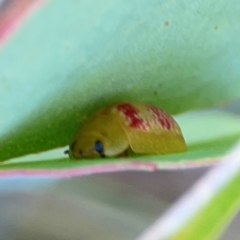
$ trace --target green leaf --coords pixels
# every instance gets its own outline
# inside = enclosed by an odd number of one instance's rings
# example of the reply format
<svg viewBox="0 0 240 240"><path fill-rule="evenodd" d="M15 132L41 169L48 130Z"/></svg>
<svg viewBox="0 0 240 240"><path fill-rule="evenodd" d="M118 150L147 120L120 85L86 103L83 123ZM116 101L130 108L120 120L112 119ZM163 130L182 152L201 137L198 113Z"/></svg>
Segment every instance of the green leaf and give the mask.
<svg viewBox="0 0 240 240"><path fill-rule="evenodd" d="M152 103L172 113L177 113L192 109L214 106L234 99L240 96L240 73L239 69L240 51L239 41L240 27L237 20L240 10L240 4L237 0L223 1L203 1L193 2L189 0L185 1L135 0L130 2L126 0L119 1L105 0L100 1L86 0L60 0L48 2L25 22L21 28L3 47L0 51L0 111L1 117L0 140L0 161L31 153L39 152L68 144L69 141L81 122L91 113L105 104L120 101L140 101Z"/></svg>
<svg viewBox="0 0 240 240"><path fill-rule="evenodd" d="M172 205L168 211L155 221L153 225L146 229L142 235L137 239L146 240L150 239L155 240L165 239L172 240L176 240L180 239L185 240L191 239L212 240L217 238L223 231L223 230L236 213L240 206L240 193L239 189L240 177L240 141L228 155L222 158L220 163L216 167L212 168L203 176L178 200Z"/></svg>
<svg viewBox="0 0 240 240"><path fill-rule="evenodd" d="M38 154L27 156L17 159L5 162L0 167L0 176L25 175L34 175L60 177L76 176L104 172L130 170L144 170L153 171L157 169L173 169L206 166L217 163L222 156L227 155L229 151L240 139L240 118L234 115L215 111L199 112L187 113L177 116L176 118L182 128L188 147L188 151L183 153L153 156L137 155L127 158L111 158L103 160L71 160L67 158L63 158L63 149L55 150L50 155Z"/></svg>
<svg viewBox="0 0 240 240"><path fill-rule="evenodd" d="M240 207L240 193L239 189L240 181L240 173L216 195L198 215L192 219L190 223L188 224L175 235L171 240L179 240L177 239L186 240L190 240L194 239L198 240L210 240L217 239L227 225L234 216Z"/></svg>

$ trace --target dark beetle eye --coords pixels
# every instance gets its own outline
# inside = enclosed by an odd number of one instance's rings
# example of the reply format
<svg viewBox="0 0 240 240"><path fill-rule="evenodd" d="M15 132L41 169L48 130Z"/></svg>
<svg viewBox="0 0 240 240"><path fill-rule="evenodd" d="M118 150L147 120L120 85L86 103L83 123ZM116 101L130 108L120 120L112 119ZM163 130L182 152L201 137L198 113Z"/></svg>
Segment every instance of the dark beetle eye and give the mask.
<svg viewBox="0 0 240 240"><path fill-rule="evenodd" d="M97 140L95 143L95 149L98 153L102 153L103 151L103 145L101 141Z"/></svg>

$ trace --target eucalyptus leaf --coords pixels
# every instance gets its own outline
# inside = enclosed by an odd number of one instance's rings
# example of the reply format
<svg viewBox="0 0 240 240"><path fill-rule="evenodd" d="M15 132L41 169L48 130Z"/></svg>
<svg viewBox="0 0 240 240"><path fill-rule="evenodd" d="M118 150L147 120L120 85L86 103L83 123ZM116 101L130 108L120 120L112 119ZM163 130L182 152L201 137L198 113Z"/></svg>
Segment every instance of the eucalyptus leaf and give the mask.
<svg viewBox="0 0 240 240"><path fill-rule="evenodd" d="M237 21L240 10L240 4L237 0L223 1L171 1L151 0L147 1L107 0L98 1L88 0L60 0L56 1L48 1L32 15L0 50L0 114L1 118L0 137L0 161L31 153L39 152L68 144L73 134L84 119L91 113L105 104L120 101L138 101L151 103L171 113L179 113L188 110L214 106L231 101L240 96L240 72L239 68L240 52L240 26Z"/></svg>
<svg viewBox="0 0 240 240"><path fill-rule="evenodd" d="M240 194L239 190L240 178L240 172L231 182L220 191L220 193L215 196L213 200L208 203L207 206L184 227L173 237L169 239L176 240L180 239L184 240L201 239L201 240L208 239L217 239L226 227L227 225L232 219L240 208Z"/></svg>
<svg viewBox="0 0 240 240"><path fill-rule="evenodd" d="M154 171L158 169L171 169L188 168L213 165L217 163L222 156L228 155L229 150L240 140L240 118L232 114L214 111L200 112L187 113L177 116L176 119L182 127L183 134L185 137L188 148L187 152L176 154L145 156L147 155L136 155L126 158L95 159L71 160L63 156L63 149L60 149L49 152L39 154L35 154L3 162L0 168L0 176L11 176L20 175L41 176L64 177L87 175L97 173L118 171L137 170Z"/></svg>

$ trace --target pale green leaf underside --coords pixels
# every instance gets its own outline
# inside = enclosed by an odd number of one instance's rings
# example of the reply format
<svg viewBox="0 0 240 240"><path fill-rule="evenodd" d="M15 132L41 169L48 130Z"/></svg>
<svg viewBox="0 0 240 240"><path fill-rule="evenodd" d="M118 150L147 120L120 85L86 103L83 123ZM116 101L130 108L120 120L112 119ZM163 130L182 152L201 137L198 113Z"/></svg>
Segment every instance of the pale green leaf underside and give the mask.
<svg viewBox="0 0 240 240"><path fill-rule="evenodd" d="M135 0L131 1L125 0L120 1L104 0L100 1L86 0L60 0L56 1L48 1L45 5L29 18L12 38L0 50L0 113L1 117L0 138L0 161L31 153L43 151L66 145L69 141L81 122L91 113L105 104L117 101L139 101L152 103L172 113L178 113L191 109L214 106L237 98L240 94L240 47L239 43L240 27L238 21L240 9L240 4L238 0L223 1L191 1ZM192 150L182 157L190 159ZM201 151L200 156L205 157L212 155L205 154Z"/></svg>
<svg viewBox="0 0 240 240"><path fill-rule="evenodd" d="M183 114L176 117L177 120L181 126L188 146L188 151L184 153L153 156L138 155L123 159L116 159L98 160L72 160L65 158L62 151L62 159L38 161L35 162L28 157L28 162L24 162L24 158L21 159L21 162L13 161L7 161L1 165L1 169L55 169L76 168L96 166L102 166L102 172L104 172L104 166L121 164L134 163L149 163L160 169L196 167L197 166L209 165L213 164L223 156L227 154L230 149L240 140L240 118L234 115L215 111L210 112L196 112Z"/></svg>

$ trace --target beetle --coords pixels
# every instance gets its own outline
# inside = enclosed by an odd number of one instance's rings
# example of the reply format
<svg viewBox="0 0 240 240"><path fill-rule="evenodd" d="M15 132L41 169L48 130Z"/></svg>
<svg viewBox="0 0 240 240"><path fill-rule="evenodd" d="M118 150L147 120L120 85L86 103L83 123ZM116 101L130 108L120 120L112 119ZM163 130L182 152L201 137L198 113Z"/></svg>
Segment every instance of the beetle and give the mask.
<svg viewBox="0 0 240 240"><path fill-rule="evenodd" d="M138 154L163 154L183 152L187 150L187 147L180 128L176 121L171 116L161 109L149 104L123 102L121 103L109 105L102 108L90 116L82 125L76 133L69 146L69 150L65 151L70 157L75 159L88 158L111 157L127 156L130 150Z"/></svg>

